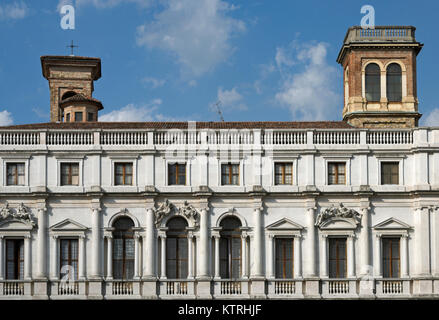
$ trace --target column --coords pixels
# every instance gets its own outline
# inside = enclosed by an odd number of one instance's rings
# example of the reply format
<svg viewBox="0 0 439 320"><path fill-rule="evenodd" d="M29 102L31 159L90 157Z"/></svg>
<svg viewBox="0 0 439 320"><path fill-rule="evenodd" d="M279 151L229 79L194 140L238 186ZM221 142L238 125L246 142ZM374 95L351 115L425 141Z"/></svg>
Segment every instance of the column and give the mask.
<svg viewBox="0 0 439 320"><path fill-rule="evenodd" d="M101 238L100 234L101 230L100 221L100 215L99 213L101 209L99 208L92 208L92 229L91 242L92 252L91 257L92 255L91 277L96 278L101 278L101 265L100 260L101 256L100 243Z"/></svg>
<svg viewBox="0 0 439 320"><path fill-rule="evenodd" d="M322 236L321 234L321 250L320 261L321 271L320 269L321 274L321 278L328 278L328 268L327 249L327 235L323 234Z"/></svg>
<svg viewBox="0 0 439 320"><path fill-rule="evenodd" d="M31 258L32 260L31 251L31 237L32 236L28 235L24 237L24 279L26 279L27 280L32 278L31 271Z"/></svg>
<svg viewBox="0 0 439 320"><path fill-rule="evenodd" d="M166 238L165 234L160 236L161 240L161 274L160 278L162 279L166 279Z"/></svg>
<svg viewBox="0 0 439 320"><path fill-rule="evenodd" d="M408 236L409 235L405 234L401 236L401 257L400 255L401 262L401 277L403 278L407 278L409 277L408 270Z"/></svg>
<svg viewBox="0 0 439 320"><path fill-rule="evenodd" d="M315 248L315 212L315 208L307 208L307 237L308 247L306 271L305 273L307 277L316 277L316 264L315 257L316 253Z"/></svg>
<svg viewBox="0 0 439 320"><path fill-rule="evenodd" d="M423 276L429 276L431 271L430 264L430 229L429 212L429 208L425 207L420 207L415 210L414 229L415 236L414 237L415 247L414 254L416 270L416 275Z"/></svg>
<svg viewBox="0 0 439 320"><path fill-rule="evenodd" d="M268 237L269 250L268 251L268 277L269 279L273 279L275 278L274 267L275 269L274 262L274 239L275 239L274 235L271 235L271 233Z"/></svg>
<svg viewBox="0 0 439 320"><path fill-rule="evenodd" d="M215 279L220 279L220 253L219 255L220 247L220 237L219 235L215 235L214 237L215 241L215 276L214 274Z"/></svg>
<svg viewBox="0 0 439 320"><path fill-rule="evenodd" d="M374 277L382 277L381 262L381 235L376 233L375 238L374 258Z"/></svg>
<svg viewBox="0 0 439 320"><path fill-rule="evenodd" d="M37 241L38 255L37 257L38 261L36 273L36 278L47 278L46 267L46 250L47 246L46 241L47 223L46 214L46 208L38 208L38 222Z"/></svg>
<svg viewBox="0 0 439 320"><path fill-rule="evenodd" d="M0 280L4 280L4 246L4 240L3 242L4 237L2 236L0 236Z"/></svg>
<svg viewBox="0 0 439 320"><path fill-rule="evenodd" d="M199 278L205 278L209 277L209 258L210 254L209 245L209 212L208 208L202 208L200 214L200 243L197 244L199 249L199 253L197 257L199 267L197 271Z"/></svg>
<svg viewBox="0 0 439 320"><path fill-rule="evenodd" d="M57 280L58 278L59 280L58 259L58 237L57 235L53 235L52 237L53 241L52 242L50 259L51 263L51 279Z"/></svg>
<svg viewBox="0 0 439 320"><path fill-rule="evenodd" d="M253 258L255 259L254 266L254 275L252 276L259 277L263 277L263 239L262 216L263 208L258 207L254 209L254 221L255 225L254 238L254 253Z"/></svg>
<svg viewBox="0 0 439 320"><path fill-rule="evenodd" d="M79 251L78 272L79 280L85 280L86 277L85 272L86 255L85 236L83 235L81 236L79 236Z"/></svg>
<svg viewBox="0 0 439 320"><path fill-rule="evenodd" d="M145 264L144 273L143 277L147 278L151 278L155 277L155 266L156 262L155 261L156 257L155 246L155 239L154 216L154 211L150 208L147 209L146 230L145 240L144 247L144 254L147 258Z"/></svg>
<svg viewBox="0 0 439 320"><path fill-rule="evenodd" d="M301 237L300 235L296 235L294 238L294 278L301 278L302 276L301 254Z"/></svg>
<svg viewBox="0 0 439 320"><path fill-rule="evenodd" d="M361 248L360 246L361 254L361 274L364 275L368 275L370 271L370 264L369 251L370 253L369 243L370 239L369 238L369 208L362 208L362 226L360 236L360 242Z"/></svg>
<svg viewBox="0 0 439 320"><path fill-rule="evenodd" d="M108 280L112 280L113 278L113 260L112 262L113 254L113 238L111 235L107 235L109 236L106 236L107 242L107 272L106 279Z"/></svg>
<svg viewBox="0 0 439 320"><path fill-rule="evenodd" d="M347 265L348 273L347 271L348 278L354 278L355 276L355 259L354 240L354 235L352 234L353 235L349 235L347 239L347 257L348 261Z"/></svg>
<svg viewBox="0 0 439 320"><path fill-rule="evenodd" d="M137 234L135 234L134 239L134 256L135 254L134 261L134 279L138 279L140 278L139 269L139 263L140 257L139 246L140 236Z"/></svg>
<svg viewBox="0 0 439 320"><path fill-rule="evenodd" d="M245 234L246 235L242 235L242 274L242 278L246 279L248 278L247 267L247 235Z"/></svg>
<svg viewBox="0 0 439 320"><path fill-rule="evenodd" d="M189 232L187 240L188 238L188 279L192 279L194 278L193 273L193 234Z"/></svg>

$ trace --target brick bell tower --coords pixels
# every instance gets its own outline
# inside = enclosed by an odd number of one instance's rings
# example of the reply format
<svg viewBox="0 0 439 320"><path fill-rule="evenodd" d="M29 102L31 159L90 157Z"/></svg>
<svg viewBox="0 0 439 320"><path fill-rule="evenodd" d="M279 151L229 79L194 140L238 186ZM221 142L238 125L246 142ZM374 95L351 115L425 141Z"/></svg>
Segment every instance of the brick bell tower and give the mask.
<svg viewBox="0 0 439 320"><path fill-rule="evenodd" d="M94 90L94 81L101 77L101 60L97 58L81 57L80 56L42 56L41 60L43 76L49 81L50 93L50 118L51 122L75 122L98 121L98 113L103 107L100 101L91 97Z"/></svg>
<svg viewBox="0 0 439 320"><path fill-rule="evenodd" d="M366 29L356 26L348 29L343 45L336 61L344 67L344 98L343 119L355 127L366 128L410 128L418 126L418 121L421 115L418 111L418 106L416 72L416 57L424 45L415 40L415 27L409 26L379 26L372 29Z"/></svg>

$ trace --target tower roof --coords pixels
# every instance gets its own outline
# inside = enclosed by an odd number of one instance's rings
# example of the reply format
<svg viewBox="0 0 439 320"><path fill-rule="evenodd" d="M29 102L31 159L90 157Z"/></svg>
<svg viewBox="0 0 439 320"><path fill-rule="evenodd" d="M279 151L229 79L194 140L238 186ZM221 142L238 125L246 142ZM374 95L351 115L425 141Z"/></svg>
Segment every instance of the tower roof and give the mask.
<svg viewBox="0 0 439 320"><path fill-rule="evenodd" d="M92 80L98 80L101 76L101 59L92 57L70 56L41 56L41 60L43 76L47 79L50 77L50 67L72 67L92 69Z"/></svg>
<svg viewBox="0 0 439 320"><path fill-rule="evenodd" d="M424 45L416 41L415 34L416 28L413 26L376 26L372 29L364 29L360 26L353 26L348 29L341 49L337 58L337 63L342 63L345 56L348 51L355 47L364 49L381 47L382 48L412 48L418 54Z"/></svg>
<svg viewBox="0 0 439 320"><path fill-rule="evenodd" d="M76 94L61 101L59 104L60 107L63 108L69 105L77 103L83 103L92 104L98 107L98 110L104 109L103 108L102 102L98 100L91 97L87 97L82 94L78 93L76 93Z"/></svg>

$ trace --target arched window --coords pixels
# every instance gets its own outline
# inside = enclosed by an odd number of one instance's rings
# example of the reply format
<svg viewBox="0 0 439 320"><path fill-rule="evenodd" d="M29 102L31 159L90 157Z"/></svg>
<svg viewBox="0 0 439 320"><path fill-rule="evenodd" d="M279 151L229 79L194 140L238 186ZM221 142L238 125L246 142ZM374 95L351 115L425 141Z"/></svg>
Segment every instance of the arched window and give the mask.
<svg viewBox="0 0 439 320"><path fill-rule="evenodd" d="M365 79L366 99L367 101L378 102L380 101L381 97L381 86L380 79L381 75L380 72L380 68L377 64L373 63L367 65L365 72Z"/></svg>
<svg viewBox="0 0 439 320"><path fill-rule="evenodd" d="M187 227L188 225L185 219L181 217L174 217L167 224L168 229L166 243L166 270L168 279L186 279L188 275L188 246Z"/></svg>
<svg viewBox="0 0 439 320"><path fill-rule="evenodd" d="M113 279L122 279L126 280L133 279L134 273L135 250L134 239L134 234L133 229L134 225L133 221L129 218L125 217L121 217L115 221L113 225L114 229L113 234L113 242L114 246L113 253Z"/></svg>
<svg viewBox="0 0 439 320"><path fill-rule="evenodd" d="M391 63L387 68L386 83L387 81L387 97L389 102L400 102L402 99L402 74L400 65L396 63Z"/></svg>
<svg viewBox="0 0 439 320"><path fill-rule="evenodd" d="M241 278L242 272L242 251L241 228L241 223L239 219L235 217L226 217L221 221L220 225L222 229L220 233L220 276L224 279L236 279Z"/></svg>
<svg viewBox="0 0 439 320"><path fill-rule="evenodd" d="M65 99L69 98L77 94L76 92L72 91L67 91L69 92L65 92L62 96L61 101Z"/></svg>

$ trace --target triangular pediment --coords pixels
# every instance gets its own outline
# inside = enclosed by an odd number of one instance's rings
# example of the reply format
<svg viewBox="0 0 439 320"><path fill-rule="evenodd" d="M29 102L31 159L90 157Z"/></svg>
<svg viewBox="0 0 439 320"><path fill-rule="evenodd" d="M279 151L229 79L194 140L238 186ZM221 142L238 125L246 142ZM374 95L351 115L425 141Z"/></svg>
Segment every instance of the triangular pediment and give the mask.
<svg viewBox="0 0 439 320"><path fill-rule="evenodd" d="M50 228L51 231L86 231L87 229L87 227L86 227L81 224L70 219L66 219L56 224L51 227Z"/></svg>
<svg viewBox="0 0 439 320"><path fill-rule="evenodd" d="M390 218L374 226L373 229L380 230L384 229L387 230L392 230L399 229L397 230L405 229L409 229L413 228L409 225L397 219L393 218Z"/></svg>
<svg viewBox="0 0 439 320"><path fill-rule="evenodd" d="M303 228L304 227L286 218L284 218L266 227L267 230L302 230Z"/></svg>

